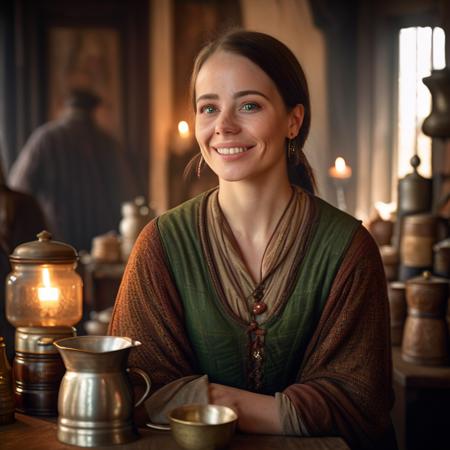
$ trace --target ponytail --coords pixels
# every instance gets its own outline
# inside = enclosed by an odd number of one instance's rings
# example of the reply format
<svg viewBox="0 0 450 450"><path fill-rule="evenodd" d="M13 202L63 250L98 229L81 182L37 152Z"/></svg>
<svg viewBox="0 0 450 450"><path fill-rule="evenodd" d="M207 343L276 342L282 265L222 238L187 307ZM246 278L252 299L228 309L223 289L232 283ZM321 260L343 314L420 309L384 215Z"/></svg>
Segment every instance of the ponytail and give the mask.
<svg viewBox="0 0 450 450"><path fill-rule="evenodd" d="M296 163L291 162L287 157L287 165L289 180L291 184L295 185L300 187L311 194L315 194L317 191L317 185L315 177L313 170L306 157L302 149L299 149L297 155L297 159Z"/></svg>

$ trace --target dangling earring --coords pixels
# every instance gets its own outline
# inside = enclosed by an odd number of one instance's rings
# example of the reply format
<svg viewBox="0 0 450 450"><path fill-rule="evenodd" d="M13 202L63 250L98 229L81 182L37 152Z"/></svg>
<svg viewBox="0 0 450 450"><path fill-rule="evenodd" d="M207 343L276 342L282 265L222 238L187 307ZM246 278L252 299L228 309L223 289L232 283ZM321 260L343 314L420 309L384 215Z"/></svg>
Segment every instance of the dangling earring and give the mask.
<svg viewBox="0 0 450 450"><path fill-rule="evenodd" d="M291 164L295 165L298 163L298 159L297 150L294 139L289 139L288 144L288 159Z"/></svg>
<svg viewBox="0 0 450 450"><path fill-rule="evenodd" d="M197 174L197 178L200 178L201 174L201 171L203 163L204 160L202 155L200 154L199 162L198 162L196 174Z"/></svg>

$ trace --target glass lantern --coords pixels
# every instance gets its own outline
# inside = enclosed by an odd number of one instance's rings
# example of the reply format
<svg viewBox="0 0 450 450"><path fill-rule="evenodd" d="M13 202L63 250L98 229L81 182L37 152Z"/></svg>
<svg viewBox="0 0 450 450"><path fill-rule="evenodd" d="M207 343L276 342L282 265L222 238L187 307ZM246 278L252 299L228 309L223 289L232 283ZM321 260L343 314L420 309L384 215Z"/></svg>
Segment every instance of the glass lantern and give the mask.
<svg viewBox="0 0 450 450"><path fill-rule="evenodd" d="M18 246L10 257L12 271L8 276L6 282L6 315L9 322L16 327L69 327L77 323L82 318L82 280L75 270L78 256L74 248L64 243L52 241L50 233L43 231L38 236L38 241L29 242Z"/></svg>

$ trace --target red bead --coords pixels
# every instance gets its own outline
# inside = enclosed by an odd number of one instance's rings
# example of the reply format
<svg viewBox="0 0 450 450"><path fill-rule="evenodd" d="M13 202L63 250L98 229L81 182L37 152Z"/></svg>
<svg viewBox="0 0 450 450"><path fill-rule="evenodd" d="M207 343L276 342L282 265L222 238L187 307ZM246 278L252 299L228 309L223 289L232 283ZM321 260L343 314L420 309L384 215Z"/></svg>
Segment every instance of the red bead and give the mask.
<svg viewBox="0 0 450 450"><path fill-rule="evenodd" d="M258 327L258 326L257 322L253 321L248 325L248 329L251 331L255 331Z"/></svg>
<svg viewBox="0 0 450 450"><path fill-rule="evenodd" d="M252 307L253 314L258 315L263 314L267 309L267 305L263 302L256 302L258 303L254 303L253 308Z"/></svg>
<svg viewBox="0 0 450 450"><path fill-rule="evenodd" d="M266 334L266 330L264 329L260 329L262 328L258 329L255 332L256 335L259 336L264 336Z"/></svg>

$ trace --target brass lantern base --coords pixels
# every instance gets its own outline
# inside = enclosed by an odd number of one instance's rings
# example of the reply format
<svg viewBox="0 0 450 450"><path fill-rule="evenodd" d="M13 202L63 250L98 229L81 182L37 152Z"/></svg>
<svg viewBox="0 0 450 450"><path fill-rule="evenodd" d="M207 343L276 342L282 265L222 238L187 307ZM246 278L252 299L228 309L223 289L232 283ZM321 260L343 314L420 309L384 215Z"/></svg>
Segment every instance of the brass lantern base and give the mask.
<svg viewBox="0 0 450 450"><path fill-rule="evenodd" d="M15 393L16 411L23 413L38 416L54 416L58 414L57 407L59 386L65 372L65 368L61 358L53 342L59 339L76 336L76 330L72 327L20 327L16 329L15 346L16 354L13 364L13 368L15 383L14 387Z"/></svg>

